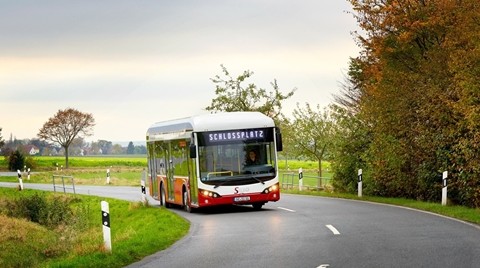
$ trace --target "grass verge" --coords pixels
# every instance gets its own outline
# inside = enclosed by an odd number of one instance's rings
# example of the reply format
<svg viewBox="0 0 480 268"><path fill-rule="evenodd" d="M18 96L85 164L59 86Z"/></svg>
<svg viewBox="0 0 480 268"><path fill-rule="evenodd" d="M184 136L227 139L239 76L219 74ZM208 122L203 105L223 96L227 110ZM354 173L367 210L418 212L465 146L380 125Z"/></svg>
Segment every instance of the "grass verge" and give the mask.
<svg viewBox="0 0 480 268"><path fill-rule="evenodd" d="M0 267L122 267L168 247L187 233L189 228L189 223L177 215L163 208L145 206L140 203L133 203L120 200L88 196L77 196L78 200L72 203L72 209L78 217L70 226L58 226L50 228L25 220L0 215ZM103 247L102 222L100 208L101 200L109 201L110 209L112 244L112 252L106 252ZM20 191L9 188L0 188L0 211L5 211L6 198L10 200L29 195L54 195L55 193L31 190Z"/></svg>
<svg viewBox="0 0 480 268"><path fill-rule="evenodd" d="M147 167L147 160L146 156L139 155L137 156L73 156L69 157L69 168L101 168L105 169L119 166L130 167ZM48 171L65 168L65 157L61 156L34 156L31 161L32 167L32 171ZM7 162L4 157L0 157L0 168L5 170L8 166Z"/></svg>
<svg viewBox="0 0 480 268"><path fill-rule="evenodd" d="M60 171L45 171L32 173L29 181L26 174L22 173L22 178L24 183L42 183L53 184L52 175L72 176L76 185L106 185L106 169L90 168L71 168L71 169ZM116 167L111 169L110 170L110 184L117 186L140 186L140 184L143 172L143 168L129 167ZM16 176L4 176L0 177L0 181L5 182L18 182L18 177ZM55 183L62 184L61 179ZM67 182L71 184L71 181Z"/></svg>

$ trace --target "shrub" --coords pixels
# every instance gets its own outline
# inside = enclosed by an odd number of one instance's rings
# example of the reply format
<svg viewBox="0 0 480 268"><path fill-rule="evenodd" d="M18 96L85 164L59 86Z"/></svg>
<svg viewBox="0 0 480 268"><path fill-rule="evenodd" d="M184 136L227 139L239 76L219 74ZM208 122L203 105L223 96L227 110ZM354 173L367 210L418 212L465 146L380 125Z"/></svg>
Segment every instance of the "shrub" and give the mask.
<svg viewBox="0 0 480 268"><path fill-rule="evenodd" d="M70 205L71 202L64 197L58 196L48 199L43 195L36 193L30 196L25 196L6 202L8 216L19 218L24 218L28 220L48 227L52 227L69 222L73 215Z"/></svg>
<svg viewBox="0 0 480 268"><path fill-rule="evenodd" d="M35 169L37 168L37 164L35 159L32 157L26 157L25 164L27 167L28 168Z"/></svg>
<svg viewBox="0 0 480 268"><path fill-rule="evenodd" d="M12 171L22 170L24 167L25 162L25 158L22 153L18 150L14 150L16 151L12 151L8 157L8 169Z"/></svg>

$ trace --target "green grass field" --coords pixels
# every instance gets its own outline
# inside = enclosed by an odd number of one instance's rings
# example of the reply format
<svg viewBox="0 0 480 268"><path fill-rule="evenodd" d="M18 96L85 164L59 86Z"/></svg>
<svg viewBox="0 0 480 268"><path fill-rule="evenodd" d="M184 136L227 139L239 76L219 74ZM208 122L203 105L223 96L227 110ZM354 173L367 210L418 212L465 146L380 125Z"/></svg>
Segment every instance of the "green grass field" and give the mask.
<svg viewBox="0 0 480 268"><path fill-rule="evenodd" d="M95 156L73 157L69 157L69 168L73 169L78 168L106 168L119 166L124 167L147 167L147 160L145 155L138 155L136 156ZM49 171L58 169L65 168L65 158L62 156L36 156L32 158L33 165L32 170L41 171ZM8 165L4 158L0 158L0 170L6 170Z"/></svg>
<svg viewBox="0 0 480 268"><path fill-rule="evenodd" d="M143 171L147 166L146 156L130 157L107 157L103 156L89 157L69 157L69 170L63 167L65 159L62 157L56 157L42 156L33 158L33 162L35 166L31 168L31 173L30 180L27 179L27 175L23 173L23 179L25 183L52 183L52 175L73 176L76 184L95 185L102 185L106 184L107 168L110 172L110 181L112 185L133 186L139 186L142 176ZM0 177L0 181L14 182L18 181L17 175L9 177ZM6 172L6 163L3 158L0 162L0 166Z"/></svg>
<svg viewBox="0 0 480 268"><path fill-rule="evenodd" d="M189 228L189 223L174 213L162 208L145 206L140 203L133 203L119 200L77 195L71 207L75 213L73 224L62 224L52 228L48 228L42 225L25 220L5 216L5 212L7 201L39 194L48 198L52 197L55 193L30 190L19 191L15 189L5 188L0 188L0 267L122 267L168 247L187 233ZM106 252L103 245L103 231L100 209L100 203L103 199L109 202L110 212L112 243L112 252Z"/></svg>

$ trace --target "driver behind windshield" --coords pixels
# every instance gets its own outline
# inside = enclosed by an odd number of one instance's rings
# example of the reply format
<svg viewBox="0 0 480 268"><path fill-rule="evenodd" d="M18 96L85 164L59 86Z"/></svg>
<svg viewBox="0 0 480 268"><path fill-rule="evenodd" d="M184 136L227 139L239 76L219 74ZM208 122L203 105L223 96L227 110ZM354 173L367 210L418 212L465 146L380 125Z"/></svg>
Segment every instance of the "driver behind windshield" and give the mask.
<svg viewBox="0 0 480 268"><path fill-rule="evenodd" d="M248 153L246 161L246 165L248 166L252 165L256 165L260 164L260 163L257 157L257 153L253 150L250 150Z"/></svg>

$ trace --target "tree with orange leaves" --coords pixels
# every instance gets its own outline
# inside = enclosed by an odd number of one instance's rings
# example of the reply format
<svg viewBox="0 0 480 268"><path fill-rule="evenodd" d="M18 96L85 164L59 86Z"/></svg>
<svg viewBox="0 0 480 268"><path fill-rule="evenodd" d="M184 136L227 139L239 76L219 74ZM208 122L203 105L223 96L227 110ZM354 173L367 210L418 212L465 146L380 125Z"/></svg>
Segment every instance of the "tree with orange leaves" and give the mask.
<svg viewBox="0 0 480 268"><path fill-rule="evenodd" d="M480 155L480 84L480 8L477 0L349 0L353 8L353 14L362 30L355 37L362 50L358 57L352 61L359 70L351 77L359 95L342 96L355 98L353 103L358 106L356 116L368 127L372 137L365 155L367 191L378 195L399 196L427 200L439 200L441 183L437 175L448 169L452 192L448 194L453 202L480 208L480 159L476 156Z"/></svg>
<svg viewBox="0 0 480 268"><path fill-rule="evenodd" d="M92 131L95 124L92 114L84 113L72 108L69 108L64 110L60 110L44 124L37 135L40 139L54 143L59 145L65 149L65 166L68 168L69 147L76 137L81 135L88 136L92 135Z"/></svg>

